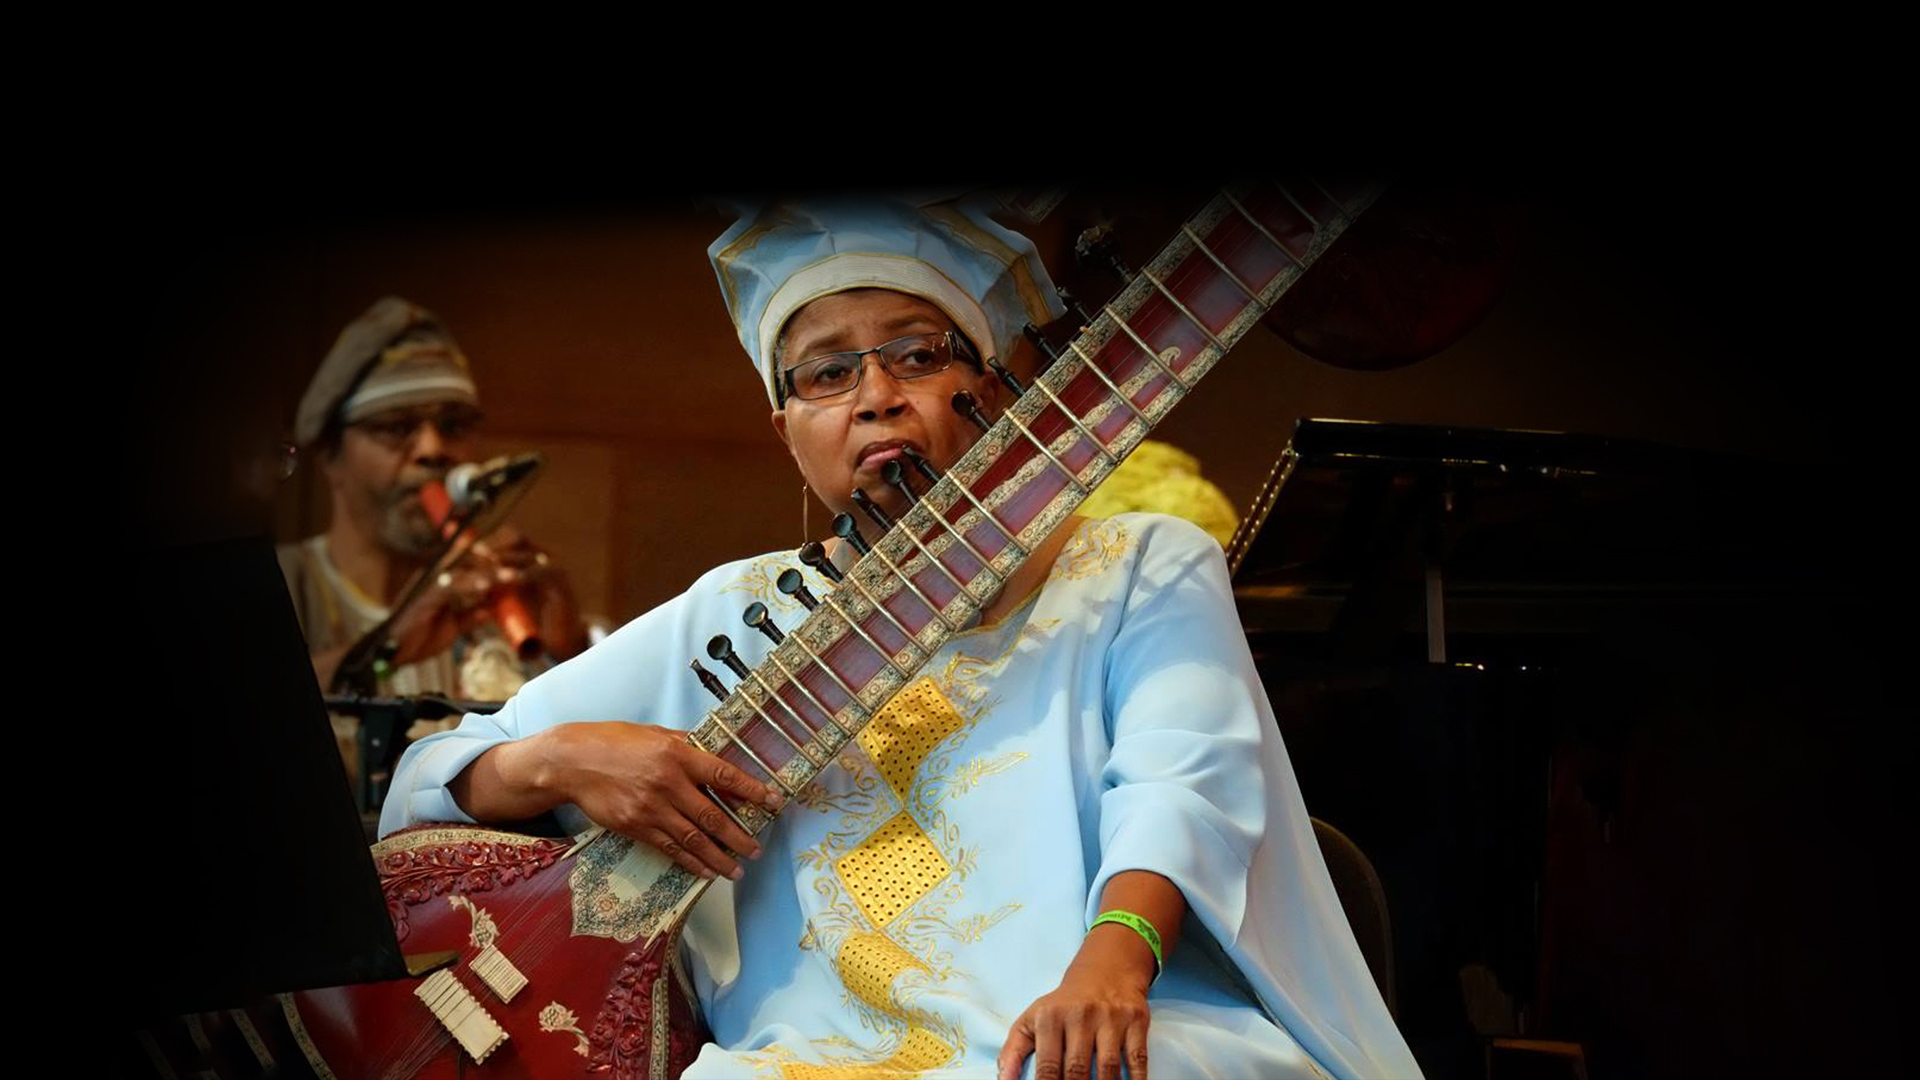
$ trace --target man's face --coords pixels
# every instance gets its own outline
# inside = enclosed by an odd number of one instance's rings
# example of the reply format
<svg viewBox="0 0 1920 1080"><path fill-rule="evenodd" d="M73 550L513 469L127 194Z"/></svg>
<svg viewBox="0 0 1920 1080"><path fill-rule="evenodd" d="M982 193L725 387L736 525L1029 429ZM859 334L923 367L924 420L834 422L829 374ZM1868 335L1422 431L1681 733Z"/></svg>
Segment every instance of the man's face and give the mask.
<svg viewBox="0 0 1920 1080"><path fill-rule="evenodd" d="M343 428L339 450L323 466L344 510L358 529L377 537L387 549L406 555L425 555L436 545L436 531L419 499L418 490L427 480L441 480L449 467L472 459L472 434L480 415L470 406L455 402L387 410Z"/></svg>
<svg viewBox="0 0 1920 1080"><path fill-rule="evenodd" d="M907 444L944 471L974 442L978 430L951 409L950 400L960 390L972 391L989 417L998 415L1002 390L997 380L958 357L943 371L916 379L898 380L881 365L878 354L868 354L858 387L837 396L816 400L789 399L772 414L772 424L793 455L808 485L827 506L837 511L854 511L850 493L857 487L896 517L907 509L900 494L881 480L880 468ZM873 348L907 335L955 330L954 324L937 306L916 297L881 289L863 289L828 296L808 304L791 319L784 334L783 367L794 367L820 354Z"/></svg>

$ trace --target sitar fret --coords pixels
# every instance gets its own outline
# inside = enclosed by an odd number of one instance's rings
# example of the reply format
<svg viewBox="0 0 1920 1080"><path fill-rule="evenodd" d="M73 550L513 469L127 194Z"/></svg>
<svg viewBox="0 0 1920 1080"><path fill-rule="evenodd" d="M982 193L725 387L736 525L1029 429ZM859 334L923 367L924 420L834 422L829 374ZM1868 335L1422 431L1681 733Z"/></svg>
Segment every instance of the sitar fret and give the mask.
<svg viewBox="0 0 1920 1080"><path fill-rule="evenodd" d="M977 561L973 570L967 571L968 581L963 581L955 569L947 565L928 544L919 537L915 529L909 527L898 531L895 535L904 536L919 553L929 569L935 570L954 585L957 598L964 598L972 609L971 614L977 614L980 609L981 598L975 595L970 588L972 580L980 576L980 566Z"/></svg>
<svg viewBox="0 0 1920 1080"><path fill-rule="evenodd" d="M877 648L883 647L877 637L890 633L898 633L902 643L887 653L890 663L902 653L907 655L909 663L917 666L926 657L914 658L914 652L925 651L927 657L932 654L920 644L920 635L931 619L924 621L920 629L910 628L906 622L916 617L914 611L903 602L913 598L903 590L890 588L892 578L886 567L871 556L866 556L845 577L844 584L854 589L867 604L871 614L879 616L878 622L867 618L858 629L864 630L863 637ZM918 599L913 606L925 610L927 603ZM900 611L888 605L888 601L900 601ZM828 597L838 596L839 590L834 590ZM850 619L854 617L852 613L842 612Z"/></svg>
<svg viewBox="0 0 1920 1080"><path fill-rule="evenodd" d="M770 725L788 741L795 751L802 755L809 763L817 768L825 764L808 744L812 741L812 734L805 722L783 699L779 698L775 690L758 671L750 668L747 677L764 693L770 704L777 704L791 716L803 734L801 739L797 739L765 709L755 703L755 713L765 723ZM749 695L742 695L751 702L753 698Z"/></svg>
<svg viewBox="0 0 1920 1080"><path fill-rule="evenodd" d="M996 515L964 485L950 476L944 476L923 499L919 509L940 516L952 528L967 536L972 544L993 564L1008 551L1017 553L1012 560L1017 566L1030 552L1018 543L1016 532ZM948 504L945 510L928 509L930 504L937 504L943 501ZM978 516L974 524L965 524L971 513ZM973 533L987 529L983 536L976 538ZM952 498L957 491L959 499Z"/></svg>
<svg viewBox="0 0 1920 1080"><path fill-rule="evenodd" d="M780 753L775 740L767 737L759 747L753 745L756 728L751 720L746 724L740 724L737 715L730 720L722 718L721 713L727 710L727 705L708 716L701 729L696 729L695 743L747 774L780 787L780 775L790 756ZM779 764L769 763L769 757L779 760Z"/></svg>
<svg viewBox="0 0 1920 1080"><path fill-rule="evenodd" d="M922 527L918 522L931 519L934 527L927 532L925 541L915 541L931 558L936 556L928 545L937 545L938 537L944 535L954 542L945 549L953 554L955 544L976 569L962 569L968 580L967 591L983 604L989 602L993 594L1005 584L1006 579L992 564L991 557L974 546L967 538L965 532L941 513L924 509L917 504L907 517L905 528L909 536L916 536ZM994 581L980 583L987 595L975 592L972 583L985 576L991 576ZM964 512L967 504L956 501L956 506ZM965 491L956 485L955 490Z"/></svg>
<svg viewBox="0 0 1920 1080"><path fill-rule="evenodd" d="M780 671L783 680L776 689L792 688L812 709L819 718L819 723L800 717L799 702L782 698L783 702L815 739L820 739L829 751L836 750L844 738L844 733L834 720L834 711L824 704L795 672L782 661L778 647L767 658Z"/></svg>
<svg viewBox="0 0 1920 1080"><path fill-rule="evenodd" d="M981 569L976 565L970 570L933 559L931 555L940 550L965 558L964 553L941 543L942 537L936 534L929 541L916 534L922 531L910 528L892 529L873 548L891 576L933 611L937 620L950 629L956 630L979 611L984 596L991 597L991 589L984 585L974 586Z"/></svg>
<svg viewBox="0 0 1920 1080"><path fill-rule="evenodd" d="M885 548L876 546L869 557L879 559L888 573L904 587L906 593L894 592L893 596L910 595L919 602L931 617L930 621L922 625L921 634L935 623L941 624L949 633L957 632L962 624L957 624L946 616L945 611L947 604L934 601L913 577L905 572L889 555ZM955 596L964 595L956 589Z"/></svg>
<svg viewBox="0 0 1920 1080"><path fill-rule="evenodd" d="M802 666L794 678L795 683L804 686L806 676L812 671L817 670L825 673L829 679L844 696L844 704L836 711L823 703L822 708L829 708L829 719L848 735L856 733L864 722L871 716L857 694L829 662L804 640L789 637L789 641L796 643L798 648L806 653L813 667ZM843 724L839 719L839 714L849 708L856 708L862 712L862 720L852 725Z"/></svg>

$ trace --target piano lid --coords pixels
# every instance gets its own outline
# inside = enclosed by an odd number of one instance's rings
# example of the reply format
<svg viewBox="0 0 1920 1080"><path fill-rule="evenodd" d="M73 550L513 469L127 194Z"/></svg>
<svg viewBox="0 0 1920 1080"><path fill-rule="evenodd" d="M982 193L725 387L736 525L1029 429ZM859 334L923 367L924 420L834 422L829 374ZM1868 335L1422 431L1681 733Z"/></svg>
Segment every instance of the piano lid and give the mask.
<svg viewBox="0 0 1920 1080"><path fill-rule="evenodd" d="M1302 419L1227 551L1236 595L1249 630L1323 630L1389 597L1441 583L1450 631L1576 629L1597 606L1717 600L1836 590L1853 569L1841 550L1850 498L1847 486L1825 481L1830 468L1729 456L1644 441L1569 433ZM1392 619L1406 631L1419 629L1418 610L1405 610Z"/></svg>

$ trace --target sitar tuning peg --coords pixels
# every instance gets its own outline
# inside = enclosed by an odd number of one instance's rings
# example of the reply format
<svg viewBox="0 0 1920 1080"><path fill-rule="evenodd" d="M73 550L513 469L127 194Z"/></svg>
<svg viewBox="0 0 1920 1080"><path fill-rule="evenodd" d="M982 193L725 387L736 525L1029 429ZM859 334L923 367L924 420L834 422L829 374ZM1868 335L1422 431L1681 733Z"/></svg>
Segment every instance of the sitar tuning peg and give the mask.
<svg viewBox="0 0 1920 1080"><path fill-rule="evenodd" d="M954 394L949 403L955 412L971 421L983 432L990 430L992 424L980 410L978 402L970 392L962 390Z"/></svg>
<svg viewBox="0 0 1920 1080"><path fill-rule="evenodd" d="M939 483L942 474L922 455L910 447L902 447L902 455L927 481L930 485Z"/></svg>
<svg viewBox="0 0 1920 1080"><path fill-rule="evenodd" d="M748 677L750 673L747 667L734 651L730 638L722 633L710 639L706 649L711 659L721 662L738 677L744 679Z"/></svg>
<svg viewBox="0 0 1920 1080"><path fill-rule="evenodd" d="M723 703L727 697L727 692L724 686L714 674L696 660L690 661L690 667L705 689Z"/></svg>
<svg viewBox="0 0 1920 1080"><path fill-rule="evenodd" d="M865 494L864 490L856 488L852 492L850 497L855 504L884 532L892 527L893 523L892 519Z"/></svg>
<svg viewBox="0 0 1920 1080"><path fill-rule="evenodd" d="M1059 357L1058 350L1048 342L1043 332L1031 322L1024 324L1022 334L1045 354L1050 361L1057 361Z"/></svg>
<svg viewBox="0 0 1920 1080"><path fill-rule="evenodd" d="M810 611L817 607L819 601L807 588L799 571L789 568L781 573L776 581L776 587L784 594L794 598Z"/></svg>
<svg viewBox="0 0 1920 1080"><path fill-rule="evenodd" d="M837 583L843 580L844 575L826 555L824 547L820 542L810 541L801 546L796 555L800 561L831 581ZM776 583L780 590L799 599L810 609L815 605L798 571L788 570L781 574Z"/></svg>
<svg viewBox="0 0 1920 1080"><path fill-rule="evenodd" d="M1110 222L1102 222L1083 231L1076 239L1074 250L1075 258L1083 263L1090 263L1111 270L1124 282L1132 280L1132 271L1115 255L1116 239L1114 225Z"/></svg>
<svg viewBox="0 0 1920 1080"><path fill-rule="evenodd" d="M842 511L832 519L831 526L834 535L853 546L860 555L866 555L871 549L861 534L855 521L851 514Z"/></svg>
<svg viewBox="0 0 1920 1080"><path fill-rule="evenodd" d="M916 504L919 498L906 479L906 468L899 457L884 463L880 471L882 480L900 492L909 506Z"/></svg>
<svg viewBox="0 0 1920 1080"><path fill-rule="evenodd" d="M772 621L769 610L765 604L757 601L747 607L743 613L743 622L766 636L777 646L783 641L785 635Z"/></svg>
<svg viewBox="0 0 1920 1080"><path fill-rule="evenodd" d="M1024 395L1025 389L1015 376L996 359L990 358L986 362L989 367L1005 386L1017 397Z"/></svg>

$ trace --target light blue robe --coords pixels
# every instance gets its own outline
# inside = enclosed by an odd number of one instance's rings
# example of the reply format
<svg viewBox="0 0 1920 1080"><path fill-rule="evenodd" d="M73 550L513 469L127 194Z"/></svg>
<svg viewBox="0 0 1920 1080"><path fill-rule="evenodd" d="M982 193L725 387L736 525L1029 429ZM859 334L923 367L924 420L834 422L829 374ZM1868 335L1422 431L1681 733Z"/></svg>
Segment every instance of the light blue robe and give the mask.
<svg viewBox="0 0 1920 1080"><path fill-rule="evenodd" d="M761 838L765 852L736 887L723 882L696 906L686 937L693 983L714 1038L686 1076L991 1076L1011 1022L1059 982L1113 873L1145 868L1173 880L1190 906L1183 942L1150 992L1149 1068L1157 1078L1419 1076L1355 945L1319 853L1290 765L1238 622L1219 545L1195 527L1164 515L1128 514L1080 525L1041 591L1000 623L956 636ZM620 719L690 728L712 705L686 668L713 633L728 633L751 665L771 646L740 623L740 610L757 598L791 626L805 613L771 586L792 556L774 555L724 565L580 656L531 681L501 712L420 741L402 758L382 820L383 832L420 821L467 820L444 786L486 748L563 722ZM830 587L807 571L817 595Z"/></svg>

